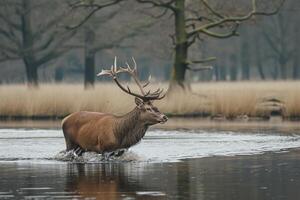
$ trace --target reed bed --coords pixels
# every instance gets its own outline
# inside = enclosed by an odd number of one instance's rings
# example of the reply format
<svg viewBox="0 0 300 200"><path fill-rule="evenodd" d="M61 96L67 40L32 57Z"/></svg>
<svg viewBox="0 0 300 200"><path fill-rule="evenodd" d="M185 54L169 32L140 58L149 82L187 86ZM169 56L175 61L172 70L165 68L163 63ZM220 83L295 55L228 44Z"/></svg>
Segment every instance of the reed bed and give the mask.
<svg viewBox="0 0 300 200"><path fill-rule="evenodd" d="M266 115L270 108L270 107L282 104L283 114L284 117L300 117L300 81L277 81L279 82L270 81L265 82L228 82L206 83L193 85L193 90L208 96L212 105L211 110L212 115L220 115L232 118L241 116L260 117ZM267 106L266 101L274 99L281 101L277 104L271 101Z"/></svg>
<svg viewBox="0 0 300 200"><path fill-rule="evenodd" d="M227 118L235 118L240 116L259 117L265 114L263 109L259 108L260 104L267 98L275 98L279 100L283 103L285 117L300 117L300 82L294 81L287 81L285 82L213 82L192 84L192 92L179 92L171 94L162 100L155 102L161 111L169 114L178 115L184 115L194 113L203 114L213 116L223 116ZM114 84L100 83L92 90L84 90L81 84L43 84L37 89L29 89L23 85L0 85L0 116L5 117L63 117L73 112L82 110L114 113L118 115L122 115L130 110L134 107L134 101L132 97L124 93ZM166 89L168 84L155 84L153 88L161 87ZM132 84L130 87L135 88Z"/></svg>

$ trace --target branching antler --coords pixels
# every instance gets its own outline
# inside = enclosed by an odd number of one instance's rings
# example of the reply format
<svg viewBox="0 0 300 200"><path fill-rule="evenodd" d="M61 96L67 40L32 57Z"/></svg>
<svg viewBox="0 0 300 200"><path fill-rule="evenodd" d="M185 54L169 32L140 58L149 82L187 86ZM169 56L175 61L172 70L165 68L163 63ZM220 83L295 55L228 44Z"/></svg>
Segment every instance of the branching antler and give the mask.
<svg viewBox="0 0 300 200"><path fill-rule="evenodd" d="M149 79L143 86L137 75L137 65L134 59L135 58L132 58L134 65L133 69L128 63L126 63L126 67L117 67L117 58L115 57L114 61L114 65L112 65L110 70L102 70L97 76L107 75L112 77L113 79L120 88L123 91L133 96L137 97L141 99L145 102L153 100L159 100L165 97L165 94L161 95L164 89L160 89L160 88L153 92L149 91L144 91L144 89L150 82L151 76L149 76ZM117 74L121 73L125 73L124 72L129 74L132 77L139 88L141 92L141 95L133 92L132 91L127 85L126 89L119 81L117 77Z"/></svg>

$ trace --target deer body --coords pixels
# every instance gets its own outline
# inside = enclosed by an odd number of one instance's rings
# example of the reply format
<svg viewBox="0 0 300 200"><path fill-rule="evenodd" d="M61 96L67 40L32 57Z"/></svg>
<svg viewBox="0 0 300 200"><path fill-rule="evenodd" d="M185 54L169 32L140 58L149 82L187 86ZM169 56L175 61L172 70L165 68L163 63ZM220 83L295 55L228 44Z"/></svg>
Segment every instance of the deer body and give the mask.
<svg viewBox="0 0 300 200"><path fill-rule="evenodd" d="M134 110L127 114L123 116L117 116L109 114L98 113L94 112L77 112L70 115L66 117L63 121L62 125L65 138L66 142L67 150L75 149L79 147L84 150L93 151L100 153L108 151L113 151L122 148L128 148L133 145L139 142L145 134L149 126L149 124L141 119L141 114L138 108L135 108Z"/></svg>
<svg viewBox="0 0 300 200"><path fill-rule="evenodd" d="M110 75L118 86L125 92L130 95L135 96L135 101L136 107L130 112L122 116L118 116L111 114L81 111L71 114L64 119L62 123L62 127L66 144L66 151L75 150L79 148L86 151L94 151L100 153L109 152L121 149L126 149L139 142L145 134L149 126L159 123L165 123L168 118L157 109L152 103L152 101L161 99L165 96L160 96L162 90L159 89L151 94L150 89L147 93L142 89L148 85L148 83L142 86L136 75L136 67L132 70L128 65L128 68L122 68L118 70L116 64L116 58L115 63L111 70L103 70L99 75ZM117 79L117 73L126 72L133 76L135 81L139 87L142 94L132 93L128 86L127 89L121 85Z"/></svg>

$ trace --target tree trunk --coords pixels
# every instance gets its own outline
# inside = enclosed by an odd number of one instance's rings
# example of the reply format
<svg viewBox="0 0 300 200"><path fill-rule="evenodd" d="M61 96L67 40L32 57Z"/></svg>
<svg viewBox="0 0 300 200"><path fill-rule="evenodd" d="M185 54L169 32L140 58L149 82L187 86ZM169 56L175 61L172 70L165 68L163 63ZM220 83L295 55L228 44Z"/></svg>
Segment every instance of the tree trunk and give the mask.
<svg viewBox="0 0 300 200"><path fill-rule="evenodd" d="M95 78L95 53L93 52L88 52L87 54L86 52L85 61L84 78L84 85L85 89L87 89L94 88Z"/></svg>
<svg viewBox="0 0 300 200"><path fill-rule="evenodd" d="M188 47L187 40L187 34L185 28L185 1L183 0L176 0L176 10L174 11L175 17L175 37L176 41L175 52L174 65L172 70L170 84L169 91L171 91L176 88L187 89L189 88L188 84L185 81L185 77L187 66Z"/></svg>
<svg viewBox="0 0 300 200"><path fill-rule="evenodd" d="M280 67L279 65L280 69L281 77L282 80L286 80L287 78L287 71L286 60L280 56L281 58L279 59L279 63Z"/></svg>
<svg viewBox="0 0 300 200"><path fill-rule="evenodd" d="M264 80L265 80L265 75L263 69L261 60L256 60L256 63L259 74L261 79Z"/></svg>
<svg viewBox="0 0 300 200"><path fill-rule="evenodd" d="M242 75L242 80L249 80L250 78L250 68L249 64L250 66L249 59L249 49L248 45L246 41L242 41L241 50L241 59Z"/></svg>
<svg viewBox="0 0 300 200"><path fill-rule="evenodd" d="M259 45L260 41L259 38L260 37L256 38L255 43L255 57L256 65L259 75L262 80L265 80L265 76L262 65L262 57L261 55L262 51L261 53Z"/></svg>
<svg viewBox="0 0 300 200"><path fill-rule="evenodd" d="M249 80L250 78L250 68L248 63L247 62L243 62L242 67L242 80Z"/></svg>
<svg viewBox="0 0 300 200"><path fill-rule="evenodd" d="M278 70L279 72L278 67L278 62L274 62L274 70L272 74L273 75L273 79L276 80L278 79Z"/></svg>
<svg viewBox="0 0 300 200"><path fill-rule="evenodd" d="M26 61L24 61L25 66L26 70L27 82L28 87L31 88L37 88L38 86L38 70L37 66L30 62Z"/></svg>
<svg viewBox="0 0 300 200"><path fill-rule="evenodd" d="M64 77L64 69L61 67L59 67L55 69L55 82L59 83L63 81Z"/></svg>
<svg viewBox="0 0 300 200"><path fill-rule="evenodd" d="M219 66L220 65L216 64L213 69L214 71L215 80L218 81L220 80L220 74L219 70L220 72Z"/></svg>
<svg viewBox="0 0 300 200"><path fill-rule="evenodd" d="M85 60L84 79L84 87L85 89L89 89L94 88L95 78L95 50L94 52L93 47L95 40L95 34L94 30L90 27L87 27L85 31Z"/></svg>
<svg viewBox="0 0 300 200"><path fill-rule="evenodd" d="M220 80L225 81L226 81L227 77L227 69L225 68L228 68L224 65L223 65L219 67L219 69L220 75L219 73Z"/></svg>
<svg viewBox="0 0 300 200"><path fill-rule="evenodd" d="M295 80L300 78L299 62L299 56L295 56L293 66L293 79L295 79Z"/></svg>
<svg viewBox="0 0 300 200"><path fill-rule="evenodd" d="M300 78L300 72L299 65L300 63L299 60L300 62L299 57L299 51L300 53L298 45L300 43L297 43L299 39L298 37L295 44L295 50L294 48L295 53L293 57L293 79L295 79L295 80ZM296 32L299 33L298 29Z"/></svg>
<svg viewBox="0 0 300 200"><path fill-rule="evenodd" d="M282 80L286 80L287 78L287 73L286 66L281 64L280 67L281 74L281 78Z"/></svg>
<svg viewBox="0 0 300 200"><path fill-rule="evenodd" d="M232 81L236 81L237 79L237 73L236 66L231 65L233 66L230 67L230 80Z"/></svg>
<svg viewBox="0 0 300 200"><path fill-rule="evenodd" d="M237 79L237 60L235 55L231 55L230 58L230 70L229 68L230 72L230 80L232 81L236 81Z"/></svg>
<svg viewBox="0 0 300 200"><path fill-rule="evenodd" d="M23 59L25 65L26 71L27 81L28 87L34 87L34 88L38 87L38 67L35 63L35 59L33 51L33 47L34 45L32 29L31 20L31 0L23 0L22 3L22 10L24 11L21 16L21 25L22 33L23 47L26 51L24 52Z"/></svg>
<svg viewBox="0 0 300 200"><path fill-rule="evenodd" d="M300 59L299 61L300 51L299 44L300 40L298 36L300 32L300 27L298 26L296 26L295 29L296 37L296 41L294 43L294 47L293 64L293 79L296 80L300 78L300 71L299 67L300 61L299 63Z"/></svg>

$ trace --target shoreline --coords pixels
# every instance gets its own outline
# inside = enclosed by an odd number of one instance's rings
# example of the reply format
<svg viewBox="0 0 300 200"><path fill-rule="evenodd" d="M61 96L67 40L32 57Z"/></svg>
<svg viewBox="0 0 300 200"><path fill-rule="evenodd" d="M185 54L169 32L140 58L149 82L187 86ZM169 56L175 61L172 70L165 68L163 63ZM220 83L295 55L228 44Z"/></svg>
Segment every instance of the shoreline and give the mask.
<svg viewBox="0 0 300 200"><path fill-rule="evenodd" d="M181 114L171 113L164 113L170 118L188 118L204 120L208 119L214 121L249 121L249 122L254 121L269 121L273 119L274 118L281 118L283 122L284 121L300 121L300 116L290 116L286 117L281 115L274 115L256 116L250 117L246 115L240 115L233 117L227 117L224 115L220 114L213 116L215 115L211 115L208 113L185 113ZM0 121L6 121L13 120L17 121L28 120L61 120L70 114L66 114L68 115L56 115L58 116L50 115L36 115L32 116L14 115L0 115Z"/></svg>
<svg viewBox="0 0 300 200"><path fill-rule="evenodd" d="M241 132L250 132L248 131L261 132L284 133L300 134L300 125L299 121L284 120L280 117L273 117L268 120L233 120L215 119L194 117L192 118L175 117L171 117L167 123L154 125L150 129L178 130L181 129L190 130L194 130L199 129L204 131L207 130ZM51 119L51 120L43 118L44 119L27 119L24 118L16 120L0 120L0 128L28 128L33 129L37 128L54 129L61 129L61 119Z"/></svg>

